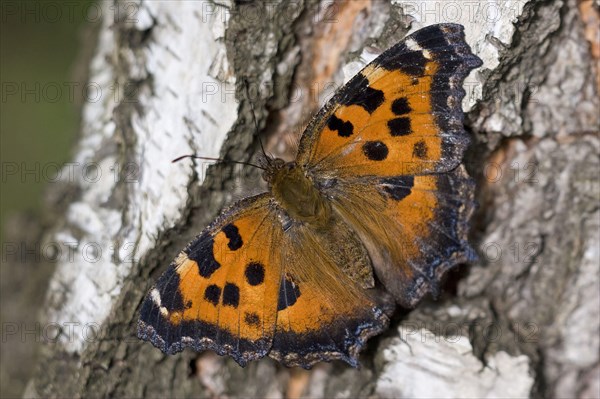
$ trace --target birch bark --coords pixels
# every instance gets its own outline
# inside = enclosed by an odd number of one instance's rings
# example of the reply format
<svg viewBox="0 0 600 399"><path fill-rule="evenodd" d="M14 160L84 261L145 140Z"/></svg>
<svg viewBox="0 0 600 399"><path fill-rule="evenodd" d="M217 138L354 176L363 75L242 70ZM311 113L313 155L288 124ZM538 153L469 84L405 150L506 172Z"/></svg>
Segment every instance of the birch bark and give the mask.
<svg viewBox="0 0 600 399"><path fill-rule="evenodd" d="M574 397L599 396L599 219L598 56L598 2L534 1L393 1L232 3L221 1L148 1L121 3L115 8L103 3L106 12L89 78L105 92L100 101L85 104L75 162L96 165L102 176L96 181L79 180L66 189L76 193L49 234L56 241L73 242L73 258L59 261L49 286L43 321L61 326L51 343L44 344L43 353L26 391L25 396L144 396L357 397ZM443 22L465 24L468 43L485 64L467 79L465 106L474 143L465 161L471 174L477 178L479 210L473 221L473 238L481 259L451 275L440 301L429 301L394 321L388 333L371 340L358 371L339 363L321 365L308 373L286 370L267 358L241 369L232 360L187 352L169 357L135 338L136 315L145 292L179 250L231 201L259 189L257 172L189 162L170 163L171 158L190 153L248 161L257 152L259 135L273 153L289 158L302 126L328 95L375 55L418 27ZM258 125L258 135L252 119L253 108Z"/></svg>

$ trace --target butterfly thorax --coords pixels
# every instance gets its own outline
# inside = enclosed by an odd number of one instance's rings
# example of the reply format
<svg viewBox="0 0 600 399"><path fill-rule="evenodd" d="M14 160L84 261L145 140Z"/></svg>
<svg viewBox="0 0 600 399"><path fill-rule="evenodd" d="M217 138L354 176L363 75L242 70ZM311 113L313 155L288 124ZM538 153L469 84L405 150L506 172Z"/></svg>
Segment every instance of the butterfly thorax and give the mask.
<svg viewBox="0 0 600 399"><path fill-rule="evenodd" d="M280 159L274 159L266 166L266 170L263 176L269 184L272 193L275 199L278 203L288 214L295 221L307 223L318 229L323 229L329 224L331 216L331 208L329 203L318 189L310 178L306 176L303 170L293 162L287 163Z"/></svg>

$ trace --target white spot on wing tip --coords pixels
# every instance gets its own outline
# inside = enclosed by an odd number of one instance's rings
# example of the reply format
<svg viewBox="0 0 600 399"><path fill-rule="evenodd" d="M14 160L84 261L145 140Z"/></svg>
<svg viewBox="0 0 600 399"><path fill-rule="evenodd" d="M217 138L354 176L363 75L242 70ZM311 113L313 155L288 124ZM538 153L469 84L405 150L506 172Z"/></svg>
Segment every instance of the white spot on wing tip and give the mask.
<svg viewBox="0 0 600 399"><path fill-rule="evenodd" d="M407 48L413 51L422 51L423 49L414 39L410 38L405 41Z"/></svg>
<svg viewBox="0 0 600 399"><path fill-rule="evenodd" d="M189 259L186 253L182 251L182 252L179 253L175 260L175 264L178 266L180 266L184 263Z"/></svg>
<svg viewBox="0 0 600 399"><path fill-rule="evenodd" d="M161 306L161 299L159 291L155 288L151 290L150 295L151 298L154 303L159 307Z"/></svg>
<svg viewBox="0 0 600 399"><path fill-rule="evenodd" d="M406 40L406 44L407 48L413 51L417 51L422 53L423 56L427 59L431 60L431 52L428 50L422 48L414 39L410 38Z"/></svg>

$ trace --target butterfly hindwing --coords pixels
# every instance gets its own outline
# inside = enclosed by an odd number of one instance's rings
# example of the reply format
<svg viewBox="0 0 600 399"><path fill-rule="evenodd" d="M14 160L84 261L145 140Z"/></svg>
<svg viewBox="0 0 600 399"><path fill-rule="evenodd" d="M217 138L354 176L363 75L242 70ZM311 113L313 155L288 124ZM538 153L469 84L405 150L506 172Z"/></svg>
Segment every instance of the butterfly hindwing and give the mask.
<svg viewBox="0 0 600 399"><path fill-rule="evenodd" d="M458 263L473 259L474 253L467 241L468 221L474 208L474 184L461 165L453 170L445 173L415 176L364 179L346 182L334 194L334 206L361 234L362 239L368 249L377 277L402 306L411 308L428 292L438 293L437 285L444 273Z"/></svg>
<svg viewBox="0 0 600 399"><path fill-rule="evenodd" d="M354 366L358 364L358 353L368 338L381 332L387 327L388 321L387 313L393 308L393 299L375 290L363 290L374 286L370 261L365 248L349 226L339 218L335 218L322 232L300 224L293 224L286 233L283 249L284 266L278 306L277 325L270 355L285 365L308 367L318 361L341 359Z"/></svg>
<svg viewBox="0 0 600 399"><path fill-rule="evenodd" d="M464 40L463 26L452 24L441 24L423 28L383 53L348 82L325 106L308 126L300 142L298 163L315 176L328 175L339 177L413 175L447 171L457 166L468 143L468 137L464 131L461 104L464 94L461 84L470 70L482 64L472 53Z"/></svg>

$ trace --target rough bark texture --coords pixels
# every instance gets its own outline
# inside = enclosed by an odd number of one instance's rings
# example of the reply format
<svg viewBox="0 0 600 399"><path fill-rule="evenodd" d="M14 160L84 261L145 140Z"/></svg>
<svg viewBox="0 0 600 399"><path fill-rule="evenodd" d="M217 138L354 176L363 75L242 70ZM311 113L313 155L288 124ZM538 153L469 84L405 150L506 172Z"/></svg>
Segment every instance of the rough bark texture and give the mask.
<svg viewBox="0 0 600 399"><path fill-rule="evenodd" d="M70 194L46 239L74 243L74 258L59 261L49 287L41 322L60 326L51 342L46 343L26 391L26 396L276 397L288 396L341 397L596 397L600 396L599 333L599 243L598 30L598 3L567 1L503 2L490 9L489 2L452 2L459 13L440 2L310 2L245 4L241 2L146 2L121 5L122 13L109 13L101 30L90 79L108 91L117 86L120 94L84 106L82 132L75 159L81 164L96 162L102 171L115 164L123 166L120 174L105 173L98 182L78 181L56 189ZM291 157L290 137L297 137L308 116L331 91L328 82L339 85L374 55L364 49L387 48L411 29L438 22L459 22L466 26L467 40L485 64L467 80L468 125L475 141L465 161L471 174L477 178L479 209L473 220L473 240L480 253L480 260L452 274L439 301L426 301L410 313L398 314L387 333L370 341L357 371L341 363L323 364L308 372L285 369L267 358L240 369L232 360L207 354L184 353L170 357L135 338L136 315L145 292L179 250L233 199L257 190L257 172L244 170L243 179L229 167L169 163L174 157L191 152L246 161L256 154L259 134L274 154ZM260 134L251 121L254 108ZM92 254L82 251L91 242Z"/></svg>

